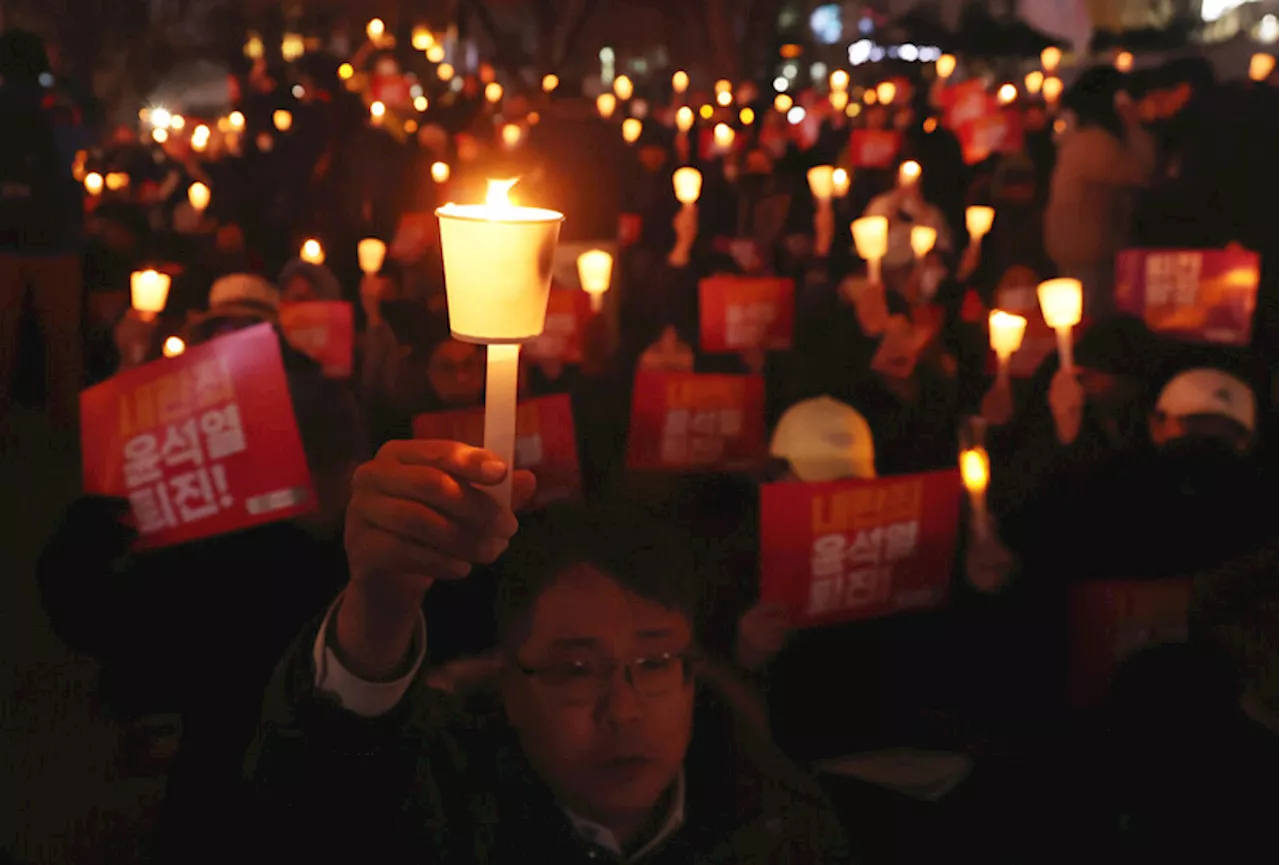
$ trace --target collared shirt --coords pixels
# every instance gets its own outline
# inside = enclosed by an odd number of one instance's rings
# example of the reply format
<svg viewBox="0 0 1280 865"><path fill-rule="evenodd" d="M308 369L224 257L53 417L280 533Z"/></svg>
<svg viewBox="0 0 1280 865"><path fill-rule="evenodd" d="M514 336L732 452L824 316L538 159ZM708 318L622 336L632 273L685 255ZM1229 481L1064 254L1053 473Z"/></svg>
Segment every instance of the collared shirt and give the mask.
<svg viewBox="0 0 1280 865"><path fill-rule="evenodd" d="M405 694L425 660L426 648L425 620L420 611L414 637L414 661L407 675L393 681L382 683L367 682L357 677L341 664L328 642L332 620L341 600L341 595L330 607L316 637L312 650L315 688L334 695L345 709L361 717L374 718L391 711ZM668 813L652 838L625 861L635 862L654 850L683 826L685 815L686 785L683 767L677 777ZM611 831L566 809L562 809L576 832L584 841L619 857L624 856L621 845Z"/></svg>

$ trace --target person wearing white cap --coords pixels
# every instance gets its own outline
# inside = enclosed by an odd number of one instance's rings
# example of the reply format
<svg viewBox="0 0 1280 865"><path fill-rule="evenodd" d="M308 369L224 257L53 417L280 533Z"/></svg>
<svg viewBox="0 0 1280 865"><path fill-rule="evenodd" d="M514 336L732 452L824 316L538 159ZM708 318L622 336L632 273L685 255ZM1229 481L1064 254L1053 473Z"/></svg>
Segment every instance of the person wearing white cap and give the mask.
<svg viewBox="0 0 1280 865"><path fill-rule="evenodd" d="M1161 391L1149 422L1152 441L1157 447L1188 436L1218 440L1241 451L1247 450L1253 440L1256 427L1256 399L1250 387L1238 378L1221 370L1212 368L1195 368L1180 373L1172 378Z"/></svg>
<svg viewBox="0 0 1280 865"><path fill-rule="evenodd" d="M804 482L821 482L852 478L876 478L874 442L870 426L860 413L850 406L825 395L795 403L783 414L775 428L770 445L770 455L787 462L793 477Z"/></svg>

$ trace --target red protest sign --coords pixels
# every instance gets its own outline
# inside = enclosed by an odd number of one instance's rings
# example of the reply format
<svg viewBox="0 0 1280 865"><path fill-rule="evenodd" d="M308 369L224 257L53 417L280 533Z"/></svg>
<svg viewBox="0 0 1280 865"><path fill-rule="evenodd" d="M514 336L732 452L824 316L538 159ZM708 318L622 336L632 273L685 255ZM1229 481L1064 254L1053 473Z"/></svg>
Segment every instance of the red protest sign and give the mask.
<svg viewBox="0 0 1280 865"><path fill-rule="evenodd" d="M542 506L556 501L580 499L582 495L581 477L573 413L569 395L562 394L521 401L518 405L516 423L515 461L517 468L531 470L537 479L537 488L532 506ZM478 447L483 445L484 409L478 408L417 415L413 420L413 435L419 439L437 439L462 442Z"/></svg>
<svg viewBox="0 0 1280 865"><path fill-rule="evenodd" d="M959 472L948 470L923 474L815 484L784 482L761 487L761 601L788 606L797 625L811 626L878 617L905 610L932 607L947 598L961 517Z"/></svg>
<svg viewBox="0 0 1280 865"><path fill-rule="evenodd" d="M896 130L860 129L852 132L850 137L849 156L851 164L857 168L888 168L892 167L901 146L901 133Z"/></svg>
<svg viewBox="0 0 1280 865"><path fill-rule="evenodd" d="M699 284L700 338L702 351L713 353L725 353L752 349L785 350L791 348L794 322L794 281L788 278L718 275L701 280Z"/></svg>
<svg viewBox="0 0 1280 865"><path fill-rule="evenodd" d="M352 303L343 301L307 301L283 304L280 309L280 321L282 329L291 345L320 364L325 375L332 378L351 378L353 368L354 322Z"/></svg>
<svg viewBox="0 0 1280 865"><path fill-rule="evenodd" d="M143 547L160 547L221 534L295 516L315 509L315 495L294 414L275 331L264 323L187 349L183 355L133 368L81 393L83 483L86 493L129 498Z"/></svg>
<svg viewBox="0 0 1280 865"><path fill-rule="evenodd" d="M731 469L753 465L765 458L764 385L762 377L694 373L641 371L635 377L627 458L627 468L639 470Z"/></svg>
<svg viewBox="0 0 1280 865"><path fill-rule="evenodd" d="M589 295L584 291L553 286L550 292L544 328L542 334L525 348L526 355L535 360L555 360L567 363L579 363L582 359L583 330L593 314Z"/></svg>
<svg viewBox="0 0 1280 865"><path fill-rule="evenodd" d="M1116 259L1116 299L1119 310L1141 317L1152 331L1188 341L1238 346L1251 344L1252 322L1259 282L1260 260L1257 253L1242 249L1200 249L1196 250L1134 249L1121 252Z"/></svg>
<svg viewBox="0 0 1280 865"><path fill-rule="evenodd" d="M1002 110L993 105L989 111L963 123L955 129L965 163L970 166L984 161L995 153L1015 152L1021 148L1023 141L1023 130L1020 118L1015 112Z"/></svg>
<svg viewBox="0 0 1280 865"><path fill-rule="evenodd" d="M1071 707L1084 709L1099 705L1105 697L1114 671L1130 655L1143 647L1186 640L1192 587L1191 579L1176 578L1160 580L1121 580L1073 582L1067 589L1068 653L1068 699Z"/></svg>
<svg viewBox="0 0 1280 865"><path fill-rule="evenodd" d="M978 79L972 79L947 88L942 91L942 100L944 112L944 125L953 130L957 130L967 123L988 114L995 106L995 101L987 91L982 81Z"/></svg>

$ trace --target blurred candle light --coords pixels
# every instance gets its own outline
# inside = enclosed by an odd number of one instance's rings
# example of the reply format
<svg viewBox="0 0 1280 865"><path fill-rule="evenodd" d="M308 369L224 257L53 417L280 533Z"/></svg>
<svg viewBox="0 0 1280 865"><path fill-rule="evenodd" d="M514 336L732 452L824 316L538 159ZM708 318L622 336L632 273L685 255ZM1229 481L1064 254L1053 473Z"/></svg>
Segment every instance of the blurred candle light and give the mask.
<svg viewBox="0 0 1280 865"><path fill-rule="evenodd" d="M613 263L613 256L605 250L594 249L583 253L577 258L577 268L582 289L589 294L593 311L598 313L603 305L603 298L610 286Z"/></svg>
<svg viewBox="0 0 1280 865"><path fill-rule="evenodd" d="M549 73L543 76L541 84L542 90L546 93L550 93L556 90L559 85L559 79L557 75Z"/></svg>
<svg viewBox="0 0 1280 865"><path fill-rule="evenodd" d="M678 130L687 133L692 127L695 120L695 116L693 110L688 106L682 106L676 111L675 118L675 122Z"/></svg>
<svg viewBox="0 0 1280 865"><path fill-rule="evenodd" d="M531 111L526 117L526 122L528 126L532 126L537 125L540 121L540 114L536 111Z"/></svg>
<svg viewBox="0 0 1280 865"><path fill-rule="evenodd" d="M621 127L623 138L629 144L634 144L640 136L643 124L638 118L630 117L623 120Z"/></svg>
<svg viewBox="0 0 1280 865"><path fill-rule="evenodd" d="M130 183L130 179L128 174L124 172L110 172L106 175L105 184L108 191L118 191L128 187Z"/></svg>
<svg viewBox="0 0 1280 865"><path fill-rule="evenodd" d="M733 103L733 95L731 91L721 91L717 93L715 98L716 104L722 107L727 107Z"/></svg>
<svg viewBox="0 0 1280 865"><path fill-rule="evenodd" d="M676 241L667 258L669 264L675 267L683 267L689 264L691 249L697 233L697 202L700 196L702 185L702 174L696 169L685 165L673 172L672 179L675 194L682 207L673 224L676 231Z"/></svg>
<svg viewBox="0 0 1280 865"><path fill-rule="evenodd" d="M280 109L273 112L272 118L274 127L281 132L286 132L291 128L293 119L291 112Z"/></svg>
<svg viewBox="0 0 1280 865"><path fill-rule="evenodd" d="M714 89L715 93L732 92L732 83L726 79L720 79L715 82Z"/></svg>
<svg viewBox="0 0 1280 865"><path fill-rule="evenodd" d="M922 125L922 129L926 134L930 134L936 131L938 126L938 122L936 118L932 117L927 117Z"/></svg>
<svg viewBox="0 0 1280 865"><path fill-rule="evenodd" d="M849 103L849 93L845 90L833 90L828 97L830 103L833 109L838 112L844 111L847 107Z"/></svg>
<svg viewBox="0 0 1280 865"><path fill-rule="evenodd" d="M415 134L419 130L419 125L416 120L408 119L404 121L403 126L404 132L409 135Z"/></svg>
<svg viewBox="0 0 1280 865"><path fill-rule="evenodd" d="M613 80L613 90L618 100L625 101L631 99L634 94L634 86L630 78L625 75L620 75Z"/></svg>
<svg viewBox="0 0 1280 865"><path fill-rule="evenodd" d="M281 55L284 60L291 63L301 58L306 53L306 44L304 39L300 34L294 33L286 33L283 37L281 44Z"/></svg>
<svg viewBox="0 0 1280 865"><path fill-rule="evenodd" d="M150 320L164 310L171 283L171 277L167 274L151 269L136 271L131 274L131 302L132 308L142 314L145 319Z"/></svg>
<svg viewBox="0 0 1280 865"><path fill-rule="evenodd" d="M414 50L426 52L435 42L435 39L429 28L419 25L414 27L411 34L411 44Z"/></svg>
<svg viewBox="0 0 1280 865"><path fill-rule="evenodd" d="M380 271L385 260L386 250L385 242L377 238L369 237L361 240L358 244L357 250L359 267L365 275L374 275Z"/></svg>
<svg viewBox="0 0 1280 865"><path fill-rule="evenodd" d="M441 63L436 69L438 80L449 82L455 77L455 69L450 63Z"/></svg>
<svg viewBox="0 0 1280 865"><path fill-rule="evenodd" d="M505 146L509 149L516 147L523 136L523 132L520 126L514 123L507 123L502 127L501 134L502 140Z"/></svg>
<svg viewBox="0 0 1280 865"><path fill-rule="evenodd" d="M1063 91L1064 86L1062 80L1056 76L1046 77L1042 85L1041 91L1047 103L1056 103Z"/></svg>
<svg viewBox="0 0 1280 865"><path fill-rule="evenodd" d="M878 95L876 89L870 88L863 93L863 102L867 105L875 105L878 101Z"/></svg>
<svg viewBox="0 0 1280 865"><path fill-rule="evenodd" d="M449 180L451 172L450 166L446 163L442 161L435 161L432 165L430 170L433 181L439 184L443 184Z"/></svg>
<svg viewBox="0 0 1280 865"><path fill-rule="evenodd" d="M1060 49L1054 46L1049 46L1042 50L1040 54L1041 65L1046 73L1053 73L1057 70L1062 58L1062 53Z"/></svg>
<svg viewBox="0 0 1280 865"><path fill-rule="evenodd" d="M812 195L820 202L829 202L834 192L834 175L835 169L829 165L819 165L809 169L807 173L807 179Z"/></svg>
<svg viewBox="0 0 1280 865"><path fill-rule="evenodd" d="M338 76L341 80L346 81L350 80L354 75L354 67L349 62L343 62L338 68Z"/></svg>
<svg viewBox="0 0 1280 865"><path fill-rule="evenodd" d="M500 83L494 81L489 83L485 86L484 95L486 100L491 103L497 103L503 98L504 88Z"/></svg>
<svg viewBox="0 0 1280 865"><path fill-rule="evenodd" d="M171 112L161 106L151 110L148 120L154 127L161 128L168 128L172 118Z"/></svg>
<svg viewBox="0 0 1280 865"><path fill-rule="evenodd" d="M103 189L104 183L103 176L97 172L89 172L84 179L84 186L89 195L94 196L100 195Z"/></svg>
<svg viewBox="0 0 1280 865"><path fill-rule="evenodd" d="M195 127L192 133L191 140L191 147L196 152L201 152L205 151L209 143L211 135L210 129L207 125L201 124Z"/></svg>
<svg viewBox="0 0 1280 865"><path fill-rule="evenodd" d="M713 140L716 147L723 151L731 148L735 140L736 134L732 127L725 123L717 123L713 130Z"/></svg>
<svg viewBox="0 0 1280 865"><path fill-rule="evenodd" d="M689 76L684 70L678 70L672 74L672 85L673 91L677 94L683 94L688 89L690 81Z"/></svg>
<svg viewBox="0 0 1280 865"><path fill-rule="evenodd" d="M246 58L254 60L262 59L265 53L265 49L263 41L257 33L250 33L243 47L243 53Z"/></svg>
<svg viewBox="0 0 1280 865"><path fill-rule="evenodd" d="M232 112L228 116L228 122L232 130L237 131L243 130L245 123L245 118L242 112L237 110Z"/></svg>
<svg viewBox="0 0 1280 865"><path fill-rule="evenodd" d="M173 358L182 355L186 349L185 342L179 337L175 335L171 335L165 339L162 348L163 357L168 358Z"/></svg>
<svg viewBox="0 0 1280 865"><path fill-rule="evenodd" d="M851 177L849 173L846 169L840 167L833 170L832 177L833 195L837 198L842 198L846 197L851 185Z"/></svg>
<svg viewBox="0 0 1280 865"><path fill-rule="evenodd" d="M617 101L617 97L611 92L600 93L597 98L596 103L597 110L601 117L607 119L611 117L616 109Z"/></svg>
<svg viewBox="0 0 1280 865"><path fill-rule="evenodd" d="M306 262L315 265L320 265L324 263L325 259L325 252L320 242L314 238L308 238L302 245L299 257Z"/></svg>
<svg viewBox="0 0 1280 865"><path fill-rule="evenodd" d="M1001 385L1007 384L1009 359L1021 346L1027 326L1027 318L996 309L989 314L989 343L998 360L997 377Z"/></svg>
<svg viewBox="0 0 1280 865"><path fill-rule="evenodd" d="M980 539L986 538L988 524L986 505L986 494L989 483L989 456L984 448L966 448L961 451L959 461L962 481L969 495L972 510L971 525L976 536Z"/></svg>
<svg viewBox="0 0 1280 865"><path fill-rule="evenodd" d="M891 81L885 81L876 86L876 94L878 99L881 104L889 105L893 103L897 93L896 85Z"/></svg>
<svg viewBox="0 0 1280 865"><path fill-rule="evenodd" d="M739 121L745 126L750 126L755 121L755 113L753 109L749 107L743 107L739 113Z"/></svg>
<svg viewBox="0 0 1280 865"><path fill-rule="evenodd" d="M673 173L673 187L678 201L687 206L696 203L700 196L702 181L701 173L695 168L686 166L678 169Z"/></svg>
<svg viewBox="0 0 1280 865"><path fill-rule="evenodd" d="M444 47L438 43L430 46L425 53L426 58L429 62L438 64L445 60L446 54Z"/></svg>
<svg viewBox="0 0 1280 865"><path fill-rule="evenodd" d="M1266 53L1256 53L1251 56L1249 66L1249 79L1255 82L1263 82L1267 80L1276 66L1276 59L1273 55Z"/></svg>
<svg viewBox="0 0 1280 865"><path fill-rule="evenodd" d="M859 116L862 109L862 104L855 102L852 102L846 107L845 112L846 116L852 118Z"/></svg>
<svg viewBox="0 0 1280 865"><path fill-rule="evenodd" d="M933 227L925 225L914 225L911 229L909 240L913 253L918 260L923 260L935 246L937 235L937 231Z"/></svg>
<svg viewBox="0 0 1280 865"><path fill-rule="evenodd" d="M919 181L922 171L920 164L914 160L907 160L902 163L899 169L898 176L898 186L905 188L915 185Z"/></svg>
<svg viewBox="0 0 1280 865"><path fill-rule="evenodd" d="M169 127L171 130L180 131L185 127L185 117L179 114L172 114L170 118Z"/></svg>
<svg viewBox="0 0 1280 865"><path fill-rule="evenodd" d="M384 103L380 101L375 101L371 103L369 110L372 120L376 123L380 123L386 114L387 109Z"/></svg>
<svg viewBox="0 0 1280 865"><path fill-rule="evenodd" d="M553 210L512 205L507 193L514 180L491 180L484 205L447 204L437 209L450 329L455 339L487 346L484 435L483 444L508 466L514 463L520 345L540 335L544 327L551 280L551 262L564 216ZM502 484L487 489L503 507L511 506L511 475Z"/></svg>
<svg viewBox="0 0 1280 865"><path fill-rule="evenodd" d="M851 231L858 255L868 263L868 277L874 283L879 283L881 278L881 261L887 252L888 238L888 219L882 216L870 216L854 220L851 224Z"/></svg>
<svg viewBox="0 0 1280 865"><path fill-rule="evenodd" d="M831 201L834 191L834 168L830 165L820 165L809 168L806 175L810 190L815 200L814 229L814 256L823 257L829 254L835 231L834 213Z"/></svg>
<svg viewBox="0 0 1280 865"><path fill-rule="evenodd" d="M1083 293L1081 281L1070 278L1057 278L1040 283L1036 290L1042 314L1046 323L1056 331L1059 351L1060 368L1070 372L1074 370L1071 338L1072 328L1081 322L1083 307Z"/></svg>
<svg viewBox="0 0 1280 865"><path fill-rule="evenodd" d="M713 106L709 104L703 104L699 110L699 116L705 120L710 120L714 115L715 111Z"/></svg>
<svg viewBox="0 0 1280 865"><path fill-rule="evenodd" d="M850 80L848 72L843 69L836 69L831 72L829 78L829 86L832 91L842 91L846 90Z"/></svg>
<svg viewBox="0 0 1280 865"><path fill-rule="evenodd" d="M793 104L793 98L789 95L785 93L780 93L775 96L773 104L775 109L779 112L784 114L789 111Z"/></svg>
<svg viewBox="0 0 1280 865"><path fill-rule="evenodd" d="M949 54L941 54L935 62L935 69L937 74L940 79L945 80L949 78L955 71L957 63L956 56Z"/></svg>
<svg viewBox="0 0 1280 865"><path fill-rule="evenodd" d="M152 138L156 143L163 144L167 142L169 138L169 133L167 129L159 128L157 127L152 130Z"/></svg>
<svg viewBox="0 0 1280 865"><path fill-rule="evenodd" d="M966 228L970 237L970 245L977 245L993 225L995 212L994 208L988 206L974 205L966 208L965 213Z"/></svg>
<svg viewBox="0 0 1280 865"><path fill-rule="evenodd" d="M1002 106L1011 104L1017 99L1017 89L1014 84L1007 82L1000 86L997 92L997 101Z"/></svg>
<svg viewBox="0 0 1280 865"><path fill-rule="evenodd" d="M1024 85L1028 94L1033 95L1039 94L1045 79L1044 73L1039 70L1033 70L1025 75L1024 80Z"/></svg>
<svg viewBox="0 0 1280 865"><path fill-rule="evenodd" d="M188 200L192 207L199 213L203 213L208 206L211 198L211 191L209 187L202 182L196 182L191 184L188 190Z"/></svg>
<svg viewBox="0 0 1280 865"><path fill-rule="evenodd" d="M413 104L414 109L419 112L425 112L429 106L429 99L425 96L414 97Z"/></svg>
<svg viewBox="0 0 1280 865"><path fill-rule="evenodd" d="M1121 51L1116 56L1114 62L1115 68L1122 73L1127 73L1133 70L1134 62L1134 55L1128 51Z"/></svg>
<svg viewBox="0 0 1280 865"><path fill-rule="evenodd" d="M366 33L369 40L376 43L382 38L385 33L385 24L382 19L375 17L368 22L366 28Z"/></svg>

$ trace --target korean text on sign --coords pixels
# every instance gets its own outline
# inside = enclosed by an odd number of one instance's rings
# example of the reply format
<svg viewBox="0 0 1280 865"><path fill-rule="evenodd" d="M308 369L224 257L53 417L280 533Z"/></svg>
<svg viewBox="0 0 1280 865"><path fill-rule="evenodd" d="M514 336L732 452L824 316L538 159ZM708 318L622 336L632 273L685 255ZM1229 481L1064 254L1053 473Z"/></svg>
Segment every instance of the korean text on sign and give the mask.
<svg viewBox="0 0 1280 865"><path fill-rule="evenodd" d="M628 439L628 467L635 469L679 470L684 469L723 469L749 465L764 458L763 380L756 376L745 376L643 372L635 378L631 424Z"/></svg>
<svg viewBox="0 0 1280 865"><path fill-rule="evenodd" d="M138 367L84 392L81 398L83 425L82 442L86 492L127 497L144 546L160 546L204 537L302 513L314 507L309 473L294 419L275 334L269 324L245 330L193 348L180 357ZM246 422L248 415L260 421L252 430Z"/></svg>
<svg viewBox="0 0 1280 865"><path fill-rule="evenodd" d="M794 321L794 282L789 279L770 277L715 276L699 281L699 292L701 346L704 352L715 353L741 351L750 349L785 350L791 347Z"/></svg>
<svg viewBox="0 0 1280 865"><path fill-rule="evenodd" d="M581 478L574 421L570 396L562 394L521 401L517 411L514 457L516 468L531 470L537 479L537 487L532 505L538 507L557 501L580 499L582 495ZM413 419L413 437L420 439L441 439L479 446L483 444L484 416L483 407L456 411L421 414Z"/></svg>
<svg viewBox="0 0 1280 865"><path fill-rule="evenodd" d="M1119 310L1142 317L1152 331L1187 341L1242 346L1250 344L1260 273L1260 259L1256 253L1242 249L1135 249L1122 251L1116 258L1116 305Z"/></svg>
<svg viewBox="0 0 1280 865"><path fill-rule="evenodd" d="M767 485L761 489L762 601L787 605L800 625L817 625L882 616L900 611L933 607L947 597L959 526L959 478L954 470L917 475L817 484L784 483Z"/></svg>

